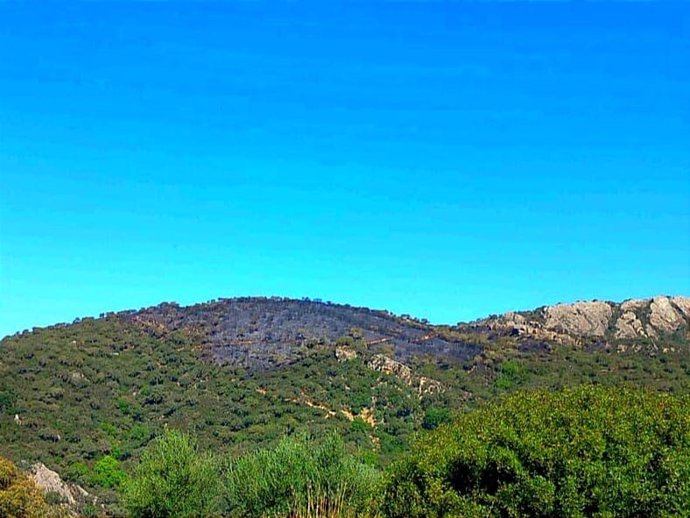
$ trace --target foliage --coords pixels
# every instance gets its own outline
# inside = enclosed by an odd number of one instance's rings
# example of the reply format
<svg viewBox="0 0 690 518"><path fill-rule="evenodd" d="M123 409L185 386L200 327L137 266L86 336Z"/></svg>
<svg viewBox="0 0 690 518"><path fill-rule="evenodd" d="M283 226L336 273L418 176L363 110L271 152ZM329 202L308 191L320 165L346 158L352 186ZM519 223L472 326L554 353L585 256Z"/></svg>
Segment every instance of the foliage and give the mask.
<svg viewBox="0 0 690 518"><path fill-rule="evenodd" d="M516 361L511 359L512 360L507 360L501 363L500 368L500 374L496 379L494 384L497 389L502 390L509 390L520 385L526 381L527 375L525 368L521 364Z"/></svg>
<svg viewBox="0 0 690 518"><path fill-rule="evenodd" d="M111 455L107 455L98 460L94 467L91 479L93 484L105 488L117 488L126 478L126 474L120 467L119 461Z"/></svg>
<svg viewBox="0 0 690 518"><path fill-rule="evenodd" d="M225 509L227 516L253 518L288 516L298 518L331 518L353 516L366 510L370 503L378 475L374 469L357 461L346 453L342 439L336 434L330 433L321 444L304 436L285 438L273 449L263 449L229 462L226 476Z"/></svg>
<svg viewBox="0 0 690 518"><path fill-rule="evenodd" d="M13 463L6 459L0 457L0 517L7 518L39 518L47 516L49 511L41 492L31 479L21 473Z"/></svg>
<svg viewBox="0 0 690 518"><path fill-rule="evenodd" d="M433 430L442 424L449 422L451 419L451 413L448 408L440 407L430 407L426 409L422 423L422 427L427 430Z"/></svg>
<svg viewBox="0 0 690 518"><path fill-rule="evenodd" d="M609 517L690 516L690 398L632 389L581 387L554 393L543 391L520 392L464 415L452 425L445 426L424 438L408 457L396 465L384 492L382 510L386 517L458 516L471 517Z"/></svg>
<svg viewBox="0 0 690 518"><path fill-rule="evenodd" d="M12 414L15 410L15 406L17 401L17 395L15 391L11 388L7 389L0 389L0 413Z"/></svg>
<svg viewBox="0 0 690 518"><path fill-rule="evenodd" d="M123 501L132 518L204 518L215 515L218 509L220 492L218 465L212 456L200 452L196 441L188 435L171 430L145 450L131 480L124 484Z"/></svg>

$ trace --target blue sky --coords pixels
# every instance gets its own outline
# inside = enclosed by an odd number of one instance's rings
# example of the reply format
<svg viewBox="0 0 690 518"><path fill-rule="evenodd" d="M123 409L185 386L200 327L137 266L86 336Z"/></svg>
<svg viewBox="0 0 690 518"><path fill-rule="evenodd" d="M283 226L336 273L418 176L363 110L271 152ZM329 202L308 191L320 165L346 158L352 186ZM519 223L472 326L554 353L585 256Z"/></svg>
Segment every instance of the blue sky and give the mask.
<svg viewBox="0 0 690 518"><path fill-rule="evenodd" d="M0 3L0 335L106 311L141 307L171 300L187 303L238 295L306 296L408 313L437 322L455 322L509 310L579 299L620 299L660 294L690 294L690 5L686 3L355 3L74 3Z"/></svg>

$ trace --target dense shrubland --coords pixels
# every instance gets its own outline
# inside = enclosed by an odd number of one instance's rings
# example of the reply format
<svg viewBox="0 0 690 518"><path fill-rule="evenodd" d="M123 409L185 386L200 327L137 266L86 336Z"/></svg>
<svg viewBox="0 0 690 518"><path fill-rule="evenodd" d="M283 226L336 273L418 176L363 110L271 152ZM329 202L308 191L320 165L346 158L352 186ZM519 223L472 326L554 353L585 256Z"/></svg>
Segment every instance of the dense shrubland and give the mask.
<svg viewBox="0 0 690 518"><path fill-rule="evenodd" d="M221 494L220 466L218 459L209 453L200 452L196 441L188 435L172 431L158 439L144 452L132 478L122 484L123 502L130 515L135 518L202 518L216 515L219 509Z"/></svg>
<svg viewBox="0 0 690 518"><path fill-rule="evenodd" d="M371 508L373 493L380 475L376 469L361 462L347 453L341 438L336 434L330 433L322 442L318 443L303 436L295 438L285 438L274 448L261 450L230 462L225 472L224 515L242 518L250 518L292 516L296 518L361 516Z"/></svg>
<svg viewBox="0 0 690 518"><path fill-rule="evenodd" d="M382 513L390 518L461 516L466 518L559 517L690 517L690 398L630 389L581 387L551 393L544 391L521 392L463 415L456 421L423 438L413 452L393 467L382 498Z"/></svg>
<svg viewBox="0 0 690 518"><path fill-rule="evenodd" d="M339 341L358 352L358 358L340 363L334 355L334 344L309 344L300 348L301 359L284 367L261 372L208 363L200 356L194 337L179 331L157 337L116 317L80 321L74 325L44 329L0 341L0 454L16 461L41 462L97 494L106 502L116 499L115 490L122 472L129 472L145 446L168 427L187 430L196 435L203 448L234 456L259 447L273 447L283 436L304 432L319 436L335 428L349 446L363 449L383 467L409 448L413 434L436 427L454 412L461 412L508 392L541 387L554 388L583 383L642 386L655 390L690 393L690 355L687 350L651 356L603 351L585 351L563 346L541 351L521 351L508 342L485 346L481 355L460 364L446 357L415 356L407 363L416 374L440 381L446 389L440 393L422 395L395 376L367 369L367 356L375 353L394 354L385 343L374 349L354 329ZM376 424L356 417L367 408Z"/></svg>
<svg viewBox="0 0 690 518"><path fill-rule="evenodd" d="M241 518L282 517L304 518L374 516L390 518L443 517L484 518L548 517L553 518L657 518L690 516L690 398L639 390L588 386L551 393L544 391L520 392L461 415L458 419L420 437L414 447L383 473L364 462L355 452L349 452L338 435L332 434L320 440L299 436L283 438L276 447L227 458L199 452L192 438L174 431L155 441L144 454L131 480L124 485L124 501L133 518L200 518L220 515Z"/></svg>

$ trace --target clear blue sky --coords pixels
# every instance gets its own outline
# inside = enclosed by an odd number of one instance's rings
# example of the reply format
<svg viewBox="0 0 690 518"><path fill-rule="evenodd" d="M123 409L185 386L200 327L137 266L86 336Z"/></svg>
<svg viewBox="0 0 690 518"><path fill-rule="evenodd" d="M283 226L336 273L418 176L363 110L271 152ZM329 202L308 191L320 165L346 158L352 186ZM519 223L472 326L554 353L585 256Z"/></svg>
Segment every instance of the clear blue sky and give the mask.
<svg viewBox="0 0 690 518"><path fill-rule="evenodd" d="M578 299L617 299L667 294L690 294L690 3L634 3L368 4L186 3L4 3L0 4L0 335L82 316L175 300L183 304L236 295L306 296L414 314L438 322L455 322L492 313Z"/></svg>

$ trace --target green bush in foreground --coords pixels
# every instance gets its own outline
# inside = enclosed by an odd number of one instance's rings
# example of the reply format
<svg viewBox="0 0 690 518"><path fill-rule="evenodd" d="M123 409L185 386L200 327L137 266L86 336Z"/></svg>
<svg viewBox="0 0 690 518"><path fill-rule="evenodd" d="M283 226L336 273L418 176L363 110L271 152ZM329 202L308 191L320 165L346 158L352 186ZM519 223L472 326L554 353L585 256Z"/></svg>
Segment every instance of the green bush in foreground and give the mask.
<svg viewBox="0 0 690 518"><path fill-rule="evenodd" d="M123 502L131 518L206 518L220 515L243 518L291 517L296 518L337 518L354 516L369 511L379 475L375 469L361 463L346 451L341 438L335 432L319 442L303 437L285 437L274 449L264 449L227 461L224 470L220 469L220 463L210 456L199 451L195 441L188 436L178 432L169 432L147 447L131 480L123 482Z"/></svg>
<svg viewBox="0 0 690 518"><path fill-rule="evenodd" d="M213 457L199 451L196 441L189 436L172 430L160 438L145 450L131 480L124 482L123 502L132 518L205 518L217 515L220 498L220 481L218 464Z"/></svg>
<svg viewBox="0 0 690 518"><path fill-rule="evenodd" d="M232 461L228 467L226 477L225 516L253 518L266 517L290 517L303 518L361 516L368 508L378 477L374 469L360 463L346 453L342 440L337 434L330 434L321 444L303 437L283 439L276 448L260 450Z"/></svg>
<svg viewBox="0 0 690 518"><path fill-rule="evenodd" d="M382 496L381 512L389 518L440 517L486 518L491 517L569 518L590 517L643 518L690 517L690 398L628 389L582 387L551 393L540 391L518 393L460 417L454 424L442 427L423 438L413 453L393 468Z"/></svg>

